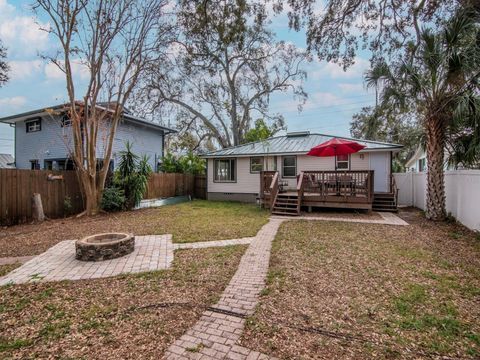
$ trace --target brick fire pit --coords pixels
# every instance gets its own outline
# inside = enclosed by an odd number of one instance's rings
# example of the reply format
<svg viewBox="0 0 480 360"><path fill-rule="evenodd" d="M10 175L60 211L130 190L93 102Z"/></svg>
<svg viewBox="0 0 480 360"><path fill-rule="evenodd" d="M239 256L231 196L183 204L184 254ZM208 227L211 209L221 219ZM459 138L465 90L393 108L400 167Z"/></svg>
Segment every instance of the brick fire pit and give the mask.
<svg viewBox="0 0 480 360"><path fill-rule="evenodd" d="M121 257L131 253L134 251L135 243L135 238L132 234L122 233L105 233L103 234L98 234L86 237L80 240L77 240L75 244L76 252L75 256L77 260L86 261L99 261L113 259Z"/></svg>

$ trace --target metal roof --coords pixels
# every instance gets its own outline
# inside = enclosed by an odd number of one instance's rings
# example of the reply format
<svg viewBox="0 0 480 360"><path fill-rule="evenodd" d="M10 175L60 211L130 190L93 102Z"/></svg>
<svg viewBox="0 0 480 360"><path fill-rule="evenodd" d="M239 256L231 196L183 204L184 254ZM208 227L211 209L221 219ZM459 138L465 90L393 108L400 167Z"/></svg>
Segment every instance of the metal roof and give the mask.
<svg viewBox="0 0 480 360"><path fill-rule="evenodd" d="M61 104L53 106L38 109L22 113L0 118L0 122L7 123L14 123L28 117L45 113L47 109L55 110L59 110L65 108L69 104ZM162 130L163 130L165 134L178 132L175 130L147 120L142 118L136 117L128 113L124 113L122 117L125 120ZM96 105L100 108L108 109L102 106Z"/></svg>
<svg viewBox="0 0 480 360"><path fill-rule="evenodd" d="M401 149L403 145L366 140L362 140L344 137L329 135L304 132L302 133L290 133L286 135L274 137L261 141L254 142L214 151L203 154L203 157L214 157L249 156L271 154L300 154L307 153L311 148L335 137L345 139L353 140L366 146L361 152L380 151L393 151Z"/></svg>
<svg viewBox="0 0 480 360"><path fill-rule="evenodd" d="M15 168L13 155L8 154L0 154L0 168Z"/></svg>

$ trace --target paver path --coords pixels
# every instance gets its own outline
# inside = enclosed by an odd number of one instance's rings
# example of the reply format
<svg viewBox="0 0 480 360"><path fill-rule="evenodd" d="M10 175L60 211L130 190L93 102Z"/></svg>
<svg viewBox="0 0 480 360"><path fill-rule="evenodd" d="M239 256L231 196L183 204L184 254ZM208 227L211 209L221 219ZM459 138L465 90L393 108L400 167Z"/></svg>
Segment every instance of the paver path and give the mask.
<svg viewBox="0 0 480 360"><path fill-rule="evenodd" d="M193 249L234 245L250 244L254 238L250 237L246 238L205 242L173 244L171 235L161 235L135 236L135 250L130 254L120 258L98 262L87 262L75 260L75 240L62 241L36 257L14 258L5 258L11 263L16 263L20 259L24 260L25 264L14 270L0 279L0 286L10 283L24 283L29 282L91 279L108 277L126 273L134 273L166 269L170 268L174 257L174 249Z"/></svg>
<svg viewBox="0 0 480 360"><path fill-rule="evenodd" d="M258 301L259 294L264 287L269 264L271 245L277 231L284 219L270 219L269 223L264 226L254 238L240 262L239 267L221 297L219 302L203 313L199 321L181 337L170 346L165 355L165 359L268 359L269 357L252 350L236 345L245 325L245 317L252 314Z"/></svg>
<svg viewBox="0 0 480 360"><path fill-rule="evenodd" d="M302 217L272 216L269 223L263 226L259 233L254 237L242 258L238 269L223 293L219 302L203 313L199 321L182 336L173 343L166 352L164 358L168 360L179 359L233 359L242 360L274 359L265 354L237 345L245 325L245 317L253 314L255 307L258 302L258 296L265 286L265 279L268 271L271 245L281 223L286 220L309 220L338 221L395 225L409 225L404 221L392 213L379 213L383 220L354 219L350 218L332 218L317 216Z"/></svg>
<svg viewBox="0 0 480 360"><path fill-rule="evenodd" d="M5 265L18 264L20 263L21 264L25 263L30 260L34 258L36 256L22 256L18 257L6 257L0 258L0 266Z"/></svg>

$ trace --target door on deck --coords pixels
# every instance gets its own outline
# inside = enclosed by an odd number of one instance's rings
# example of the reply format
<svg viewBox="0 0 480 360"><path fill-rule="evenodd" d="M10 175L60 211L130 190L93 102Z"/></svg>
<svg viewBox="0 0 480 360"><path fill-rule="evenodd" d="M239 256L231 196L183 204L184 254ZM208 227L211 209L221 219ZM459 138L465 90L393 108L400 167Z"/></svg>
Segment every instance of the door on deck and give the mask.
<svg viewBox="0 0 480 360"><path fill-rule="evenodd" d="M380 152L378 153L372 152L369 154L370 164L370 169L374 171L374 192L389 192L390 161L390 154L387 152Z"/></svg>

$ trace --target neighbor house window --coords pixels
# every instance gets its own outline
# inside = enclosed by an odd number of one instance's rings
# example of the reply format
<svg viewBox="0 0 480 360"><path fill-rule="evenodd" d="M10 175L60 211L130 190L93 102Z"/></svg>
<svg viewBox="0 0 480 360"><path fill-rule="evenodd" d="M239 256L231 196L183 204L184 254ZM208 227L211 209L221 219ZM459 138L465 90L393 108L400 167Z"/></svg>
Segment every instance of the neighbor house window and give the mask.
<svg viewBox="0 0 480 360"><path fill-rule="evenodd" d="M72 122L72 121L69 116L65 115L64 115L61 121L61 126L63 127L67 127L71 126Z"/></svg>
<svg viewBox="0 0 480 360"><path fill-rule="evenodd" d="M284 156L282 159L282 173L284 178L287 178L296 177L297 172L296 167L296 156Z"/></svg>
<svg viewBox="0 0 480 360"><path fill-rule="evenodd" d="M38 159L33 159L35 160L30 160L31 168L31 170L40 170L40 163Z"/></svg>
<svg viewBox="0 0 480 360"><path fill-rule="evenodd" d="M262 171L263 169L263 164L264 160L263 157L251 157L250 160L250 172L253 173L258 173Z"/></svg>
<svg viewBox="0 0 480 360"><path fill-rule="evenodd" d="M236 159L214 159L214 181L219 182L236 182Z"/></svg>
<svg viewBox="0 0 480 360"><path fill-rule="evenodd" d="M426 169L426 158L423 158L418 160L418 171L421 172L425 171Z"/></svg>
<svg viewBox="0 0 480 360"><path fill-rule="evenodd" d="M40 131L41 129L41 120L40 118L36 118L38 119L30 120L26 121L26 131L27 133Z"/></svg>
<svg viewBox="0 0 480 360"><path fill-rule="evenodd" d="M348 170L349 168L349 155L337 155L336 158L336 169L341 170Z"/></svg>

